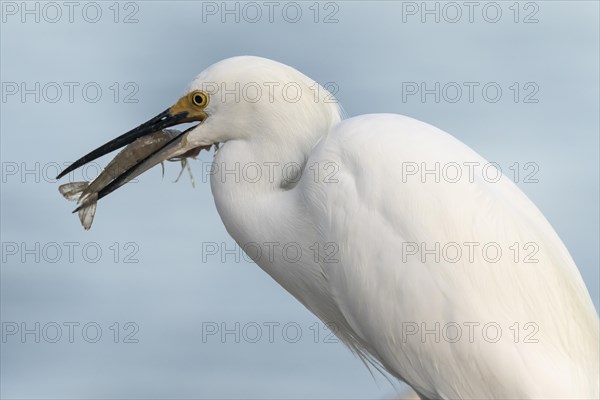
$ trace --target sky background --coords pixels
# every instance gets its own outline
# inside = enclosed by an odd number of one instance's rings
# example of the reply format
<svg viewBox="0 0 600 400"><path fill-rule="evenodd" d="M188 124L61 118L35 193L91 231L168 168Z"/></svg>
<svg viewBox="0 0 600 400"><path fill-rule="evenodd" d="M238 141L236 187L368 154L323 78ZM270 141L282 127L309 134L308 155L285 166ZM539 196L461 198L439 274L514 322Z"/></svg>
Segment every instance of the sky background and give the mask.
<svg viewBox="0 0 600 400"><path fill-rule="evenodd" d="M423 120L449 132L506 171L516 162L521 173L518 185L544 213L570 251L599 309L599 7L597 1L478 2L470 17L468 7L427 2L434 14L422 13L422 2L275 2L272 16L262 1L244 9L243 3L226 3L233 14L224 13L222 2L177 1L77 2L71 16L65 3L3 2L0 46L2 91L1 108L1 315L0 394L2 398L387 398L395 391L382 376L373 377L357 358L328 335L326 328L261 270L238 254L206 255L206 246L235 249L215 209L204 168L213 156L205 153L191 164L197 183L193 190L186 175L175 185L179 164L168 163L164 180L158 167L100 202L92 230L85 232L59 192L54 176L69 162L162 111L181 95L188 82L210 64L234 55L259 55L289 64L322 84L331 82L348 116L377 112L399 113ZM440 99L407 94L405 88L413 83L431 88L436 84L464 87L463 95L454 103L455 92L440 92ZM109 161L109 156L74 174L69 180L90 179ZM527 163L537 166L537 183L523 183ZM502 88L498 99L480 89L487 84ZM478 83L470 102L465 81ZM21 336L23 328L39 332L39 344L34 332ZM263 334L253 344L258 326ZM63 336L55 339L58 325Z"/></svg>

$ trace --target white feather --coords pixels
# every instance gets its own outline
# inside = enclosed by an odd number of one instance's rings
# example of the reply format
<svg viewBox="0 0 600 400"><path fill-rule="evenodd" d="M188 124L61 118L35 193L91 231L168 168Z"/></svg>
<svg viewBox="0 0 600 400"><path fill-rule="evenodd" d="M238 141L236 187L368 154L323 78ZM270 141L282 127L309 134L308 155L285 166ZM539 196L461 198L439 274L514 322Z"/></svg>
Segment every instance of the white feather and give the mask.
<svg viewBox="0 0 600 400"><path fill-rule="evenodd" d="M365 115L340 121L340 107L306 96L292 104L275 95L274 101L251 103L224 98L218 92L212 93L208 120L189 135L193 145L224 142L214 161L219 170L235 170L236 166L296 163L303 167L300 179L291 180L276 168L271 177L252 182L214 174L211 181L215 202L227 230L242 248L253 242L264 249L255 262L323 321L334 324L335 333L363 360L388 371L427 398L598 398L599 320L576 265L556 233L534 204L506 176L494 183L482 179L485 160L468 147L440 129L410 118L391 114ZM228 86L253 82L294 82L307 91L314 82L291 67L257 57L239 57L219 62L199 75L188 90L200 89L207 81ZM536 243L538 263L515 262L509 252L493 264L476 252L473 260L464 257L457 262L405 256L403 245L413 243L429 245L496 242L506 252L512 244ZM474 180L463 179L455 183L406 177L402 168L410 163L424 164L480 163L473 171ZM480 324L474 340L435 340L435 335L407 338L406 327L412 324L432 330L436 323L461 325L465 336L469 324ZM266 243L297 244L303 255L294 261L277 250L268 258ZM497 324L503 331L496 343L484 340L480 329L487 323ZM335 167L334 181L315 179L314 168L322 168L326 162ZM315 257L315 246L334 245L336 262L322 253ZM526 343L524 325L537 329L537 343ZM518 322L520 338L510 329Z"/></svg>

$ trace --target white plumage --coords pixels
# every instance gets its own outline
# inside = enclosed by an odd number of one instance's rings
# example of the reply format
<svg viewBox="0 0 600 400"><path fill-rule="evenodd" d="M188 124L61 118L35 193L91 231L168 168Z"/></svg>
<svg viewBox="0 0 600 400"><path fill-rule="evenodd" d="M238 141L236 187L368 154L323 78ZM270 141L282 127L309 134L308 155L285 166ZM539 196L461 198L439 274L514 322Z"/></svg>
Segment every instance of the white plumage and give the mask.
<svg viewBox="0 0 600 400"><path fill-rule="evenodd" d="M289 66L256 57L237 57L218 62L199 75L188 88L189 93L213 88L206 110L207 118L187 134L187 149L223 142L213 161L220 171L236 169L236 165L257 165L262 173L260 179L235 179L219 173L212 176L211 185L217 209L229 233L244 250L252 243L263 250L255 262L324 322L332 323L337 335L364 360L404 381L425 398L599 398L599 319L575 263L551 226L531 201L504 175L496 183L484 178L486 161L463 143L435 127L402 115L382 114L363 115L342 121L338 104L326 102L330 95L322 87L315 93L313 81ZM433 166L462 165L463 180L435 179L434 175L407 174L408 167ZM224 88L263 86L277 82L271 97L265 94L256 102L226 94ZM301 249L301 257L286 257L282 251L269 252L268 243L291 244ZM303 95L298 101L290 102L279 88L291 82L300 86ZM490 242L503 251L500 259L492 263L481 248ZM463 250L462 258L441 254L443 247ZM523 262L531 252L523 246L533 243L536 262ZM291 162L303 168L296 176L283 167ZM459 326L463 332L459 341L452 334ZM495 328L482 333L484 326Z"/></svg>

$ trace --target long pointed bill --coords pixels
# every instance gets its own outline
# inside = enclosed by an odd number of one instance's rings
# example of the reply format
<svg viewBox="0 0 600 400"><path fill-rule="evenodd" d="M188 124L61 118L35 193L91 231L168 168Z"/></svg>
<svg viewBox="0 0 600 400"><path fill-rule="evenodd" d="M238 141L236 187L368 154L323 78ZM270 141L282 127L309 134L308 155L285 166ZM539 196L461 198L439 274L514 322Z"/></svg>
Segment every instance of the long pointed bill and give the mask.
<svg viewBox="0 0 600 400"><path fill-rule="evenodd" d="M196 116L192 116L186 111L181 111L176 113L172 112L175 107L172 107L159 114L155 117L124 134L112 140L87 154L76 161L58 175L56 179L59 179L76 169L102 156L129 144L141 137L146 135L181 123L197 121L201 120Z"/></svg>
<svg viewBox="0 0 600 400"><path fill-rule="evenodd" d="M197 122L202 123L209 117L205 109L209 100L207 93L200 91L193 91L183 96L171 107L144 123L87 154L76 161L57 176L57 180L74 170L104 155L122 147L127 146L113 158L99 176L91 182L73 182L64 184L59 187L60 193L69 200L77 201L79 206L74 212L78 212L81 223L86 230L91 227L95 214L97 201L161 162L179 157L184 159L192 154L198 154L203 147L209 150L210 146L193 146L188 140L189 134L198 124L182 132L174 129L164 129L172 126L188 122Z"/></svg>

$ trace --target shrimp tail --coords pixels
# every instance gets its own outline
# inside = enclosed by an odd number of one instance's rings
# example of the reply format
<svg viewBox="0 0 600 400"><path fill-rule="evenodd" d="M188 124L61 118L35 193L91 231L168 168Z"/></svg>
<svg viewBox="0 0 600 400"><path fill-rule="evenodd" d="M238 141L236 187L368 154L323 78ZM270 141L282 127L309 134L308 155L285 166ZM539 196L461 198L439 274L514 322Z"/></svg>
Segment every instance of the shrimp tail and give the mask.
<svg viewBox="0 0 600 400"><path fill-rule="evenodd" d="M98 198L98 194L94 193L86 197L85 202L73 212L77 211L81 223L85 230L90 230L95 215L97 202Z"/></svg>
<svg viewBox="0 0 600 400"><path fill-rule="evenodd" d="M60 193L69 201L76 201L80 199L81 195L85 189L89 186L89 182L85 181L78 181L80 182L75 182L63 184L59 188Z"/></svg>
<svg viewBox="0 0 600 400"><path fill-rule="evenodd" d="M79 182L74 182L61 185L59 188L60 193L67 199L71 201L76 201L83 204L77 208L74 212L77 212L82 225L83 225L84 229L89 230L92 224L95 215L98 193L87 194L83 195L84 191L88 188L90 183L86 181L81 181Z"/></svg>

